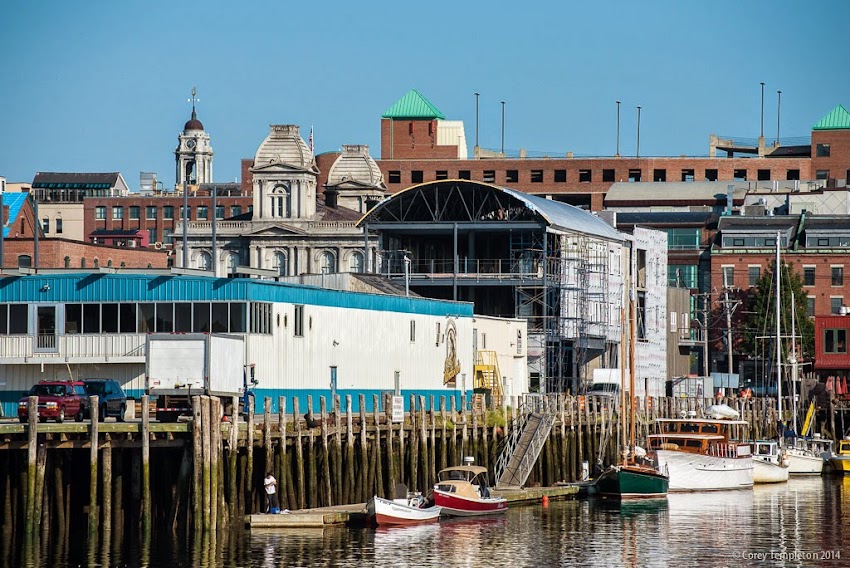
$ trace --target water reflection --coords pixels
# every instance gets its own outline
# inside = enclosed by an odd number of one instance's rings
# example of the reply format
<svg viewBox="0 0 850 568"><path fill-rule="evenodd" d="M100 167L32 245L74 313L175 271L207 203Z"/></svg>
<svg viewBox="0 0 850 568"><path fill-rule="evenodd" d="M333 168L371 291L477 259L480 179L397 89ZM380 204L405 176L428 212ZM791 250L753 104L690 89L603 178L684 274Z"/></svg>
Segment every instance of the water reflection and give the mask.
<svg viewBox="0 0 850 568"><path fill-rule="evenodd" d="M782 484L757 486L753 490L669 495L667 500L626 502L586 500L553 502L546 508L539 505L513 506L505 516L480 519L458 519L420 526L384 528L273 529L179 536L161 533L144 543L137 534L101 533L90 548L83 533L57 543L38 538L29 546L0 535L0 566L169 566L229 567L234 566L417 566L483 567L566 566L713 566L757 564L775 566L847 566L847 558L815 560L813 555L843 552L842 533L850 535L850 477L846 478L798 478Z"/></svg>

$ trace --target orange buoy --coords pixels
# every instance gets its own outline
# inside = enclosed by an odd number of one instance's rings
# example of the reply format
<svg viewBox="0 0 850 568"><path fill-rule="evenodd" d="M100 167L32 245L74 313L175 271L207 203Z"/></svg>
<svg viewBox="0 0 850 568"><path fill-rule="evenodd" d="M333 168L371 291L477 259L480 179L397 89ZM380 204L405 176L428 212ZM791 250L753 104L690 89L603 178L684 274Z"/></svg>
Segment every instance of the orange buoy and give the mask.
<svg viewBox="0 0 850 568"><path fill-rule="evenodd" d="M549 503L549 499L547 495L544 495L542 498L542 506L544 507L548 507Z"/></svg>

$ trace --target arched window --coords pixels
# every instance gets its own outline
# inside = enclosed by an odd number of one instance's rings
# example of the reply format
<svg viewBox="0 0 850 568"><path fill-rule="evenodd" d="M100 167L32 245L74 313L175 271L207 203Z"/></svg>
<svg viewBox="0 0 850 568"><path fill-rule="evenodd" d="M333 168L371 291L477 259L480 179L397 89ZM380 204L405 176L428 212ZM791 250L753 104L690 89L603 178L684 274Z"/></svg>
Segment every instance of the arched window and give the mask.
<svg viewBox="0 0 850 568"><path fill-rule="evenodd" d="M123 261L120 263L120 267L122 268L126 267L126 263L127 262Z"/></svg>
<svg viewBox="0 0 850 568"><path fill-rule="evenodd" d="M204 251L199 254L198 259L198 267L202 270L206 270L208 271L212 269L212 258L209 252Z"/></svg>
<svg viewBox="0 0 850 568"><path fill-rule="evenodd" d="M32 257L29 255L19 255L18 258L18 267L31 267L32 265Z"/></svg>
<svg viewBox="0 0 850 568"><path fill-rule="evenodd" d="M271 193L271 201L272 217L278 217L282 218L291 216L291 197L290 188L283 185L279 185L274 188Z"/></svg>
<svg viewBox="0 0 850 568"><path fill-rule="evenodd" d="M320 261L320 269L322 273L328 273L328 274L336 272L336 261L335 257L333 253L329 251L326 251L321 254Z"/></svg>
<svg viewBox="0 0 850 568"><path fill-rule="evenodd" d="M274 255L273 264L273 268L277 271L280 276L288 276L288 258L285 252L276 252Z"/></svg>
<svg viewBox="0 0 850 568"><path fill-rule="evenodd" d="M99 267L99 259L97 258L95 258L93 262L94 269Z"/></svg>
<svg viewBox="0 0 850 568"><path fill-rule="evenodd" d="M107 264L108 267L112 267L113 265L113 261L110 259L108 259Z"/></svg>
<svg viewBox="0 0 850 568"><path fill-rule="evenodd" d="M71 262L71 260L69 256L65 256L64 259L64 267L66 268L70 268Z"/></svg>
<svg viewBox="0 0 850 568"><path fill-rule="evenodd" d="M350 258L350 264L349 268L350 272L355 273L359 273L363 272L364 268L363 255L358 252L354 252Z"/></svg>
<svg viewBox="0 0 850 568"><path fill-rule="evenodd" d="M80 267L82 268L86 268L86 261L85 257L82 257L80 261Z"/></svg>

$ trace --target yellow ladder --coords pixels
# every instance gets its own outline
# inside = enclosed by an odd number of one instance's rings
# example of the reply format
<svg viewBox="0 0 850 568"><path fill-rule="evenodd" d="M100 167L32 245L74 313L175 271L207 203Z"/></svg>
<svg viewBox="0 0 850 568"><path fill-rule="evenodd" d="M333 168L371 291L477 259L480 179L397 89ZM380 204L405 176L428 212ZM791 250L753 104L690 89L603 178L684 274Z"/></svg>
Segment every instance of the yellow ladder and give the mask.
<svg viewBox="0 0 850 568"><path fill-rule="evenodd" d="M473 385L474 389L483 389L488 391L495 406L501 406L503 397L502 384L498 363L497 355L495 351L478 350L475 354L474 371L474 380Z"/></svg>

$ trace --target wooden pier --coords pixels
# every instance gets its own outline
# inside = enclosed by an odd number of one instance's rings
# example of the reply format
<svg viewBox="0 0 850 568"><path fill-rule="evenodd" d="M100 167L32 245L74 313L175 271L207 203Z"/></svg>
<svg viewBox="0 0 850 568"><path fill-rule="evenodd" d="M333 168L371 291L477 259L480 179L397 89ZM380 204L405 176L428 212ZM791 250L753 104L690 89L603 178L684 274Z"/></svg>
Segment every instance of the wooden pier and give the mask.
<svg viewBox="0 0 850 568"><path fill-rule="evenodd" d="M487 409L480 404L455 409L454 398L411 396L403 423L393 423L385 400L372 399L373 411L366 412L366 399L360 396L358 413L352 412L352 397L333 400L329 410L323 397L315 410L309 397L305 417L297 399L277 401L282 413L272 415L270 398L265 400L262 416L224 415L220 399L195 396L193 417L173 424L151 421L149 402L142 400L140 422L82 423L37 423L35 411L27 424L0 422L0 496L3 506L0 528L25 545L57 535L68 536L71 523L87 523L89 539L103 539L111 531L138 531L145 539L154 530L210 532L242 524L246 517L272 523L312 522L298 512L341 507L365 503L373 495L388 496L397 482L424 493L436 482L436 472L469 456L492 471L502 443L517 417L516 403L507 410ZM622 426L615 408L598 399L553 394L554 426L524 487L514 490L514 499L539 499L544 492L581 478L583 462L605 466L617 460ZM776 401L758 399L725 401L661 398L642 400L637 412L639 438L654 431L656 418L675 417L717 402L727 402L750 424L753 439L776 436ZM270 470L278 480L279 505L291 515L256 515L264 510L263 477ZM820 421L818 431L828 430L828 421Z"/></svg>

